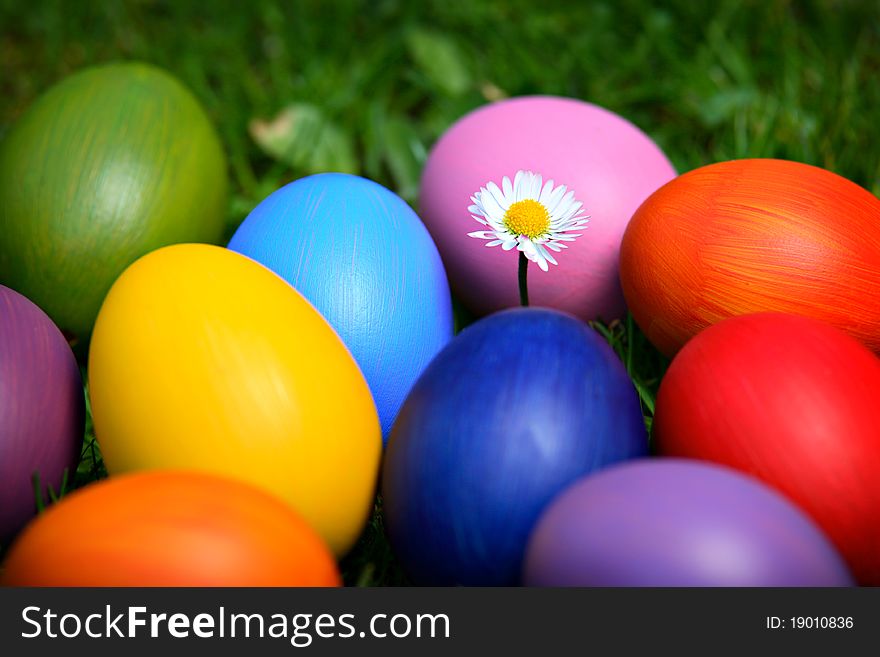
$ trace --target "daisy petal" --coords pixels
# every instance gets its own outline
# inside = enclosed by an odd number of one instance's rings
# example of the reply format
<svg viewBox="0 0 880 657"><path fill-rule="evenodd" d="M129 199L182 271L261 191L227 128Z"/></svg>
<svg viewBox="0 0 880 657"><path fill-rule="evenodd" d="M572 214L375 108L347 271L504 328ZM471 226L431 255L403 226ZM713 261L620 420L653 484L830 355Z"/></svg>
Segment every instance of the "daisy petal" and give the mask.
<svg viewBox="0 0 880 657"><path fill-rule="evenodd" d="M506 212L507 207L509 207L509 202L507 201L505 193L493 182L489 182L487 186L487 194L501 210L502 212Z"/></svg>
<svg viewBox="0 0 880 657"><path fill-rule="evenodd" d="M511 203L515 201L513 193L514 187L511 183L510 179L505 175L502 180L502 187L504 195L505 200Z"/></svg>
<svg viewBox="0 0 880 657"><path fill-rule="evenodd" d="M573 231L582 230L589 224L590 215L585 215L583 203L576 198L573 190L564 185L556 185L552 178L545 181L541 173L523 169L516 171L513 177L503 176L499 184L489 181L470 197L471 203L467 208L472 218L487 229L466 233L471 237L485 240L487 247L501 246L504 251L518 250L531 262L536 262L543 272L549 271L549 265L559 265L554 255L569 248L569 244L584 234ZM529 230L545 231L532 237L527 234L513 234L505 223L510 206L525 199L541 204L549 216L549 226Z"/></svg>
<svg viewBox="0 0 880 657"><path fill-rule="evenodd" d="M559 201L554 210L554 216L558 217L564 214L567 210L574 199L574 194L573 190L568 190L565 194Z"/></svg>
<svg viewBox="0 0 880 657"><path fill-rule="evenodd" d="M571 204L565 212L560 216L559 221L566 221L574 217L581 208L583 203L577 202Z"/></svg>
<svg viewBox="0 0 880 657"><path fill-rule="evenodd" d="M514 202L518 202L524 198L522 191L525 175L525 171L519 170L515 175L513 185Z"/></svg>
<svg viewBox="0 0 880 657"><path fill-rule="evenodd" d="M556 213L560 203L566 194L567 188L563 184L555 188L551 194L546 206L548 211L552 217Z"/></svg>
<svg viewBox="0 0 880 657"><path fill-rule="evenodd" d="M545 208L548 208L550 198L554 189L553 186L554 181L550 179L545 182L545 183L540 193L538 200Z"/></svg>
<svg viewBox="0 0 880 657"><path fill-rule="evenodd" d="M554 265L558 265L557 261L553 257L547 250L543 244L537 247L538 251L542 256L545 260Z"/></svg>
<svg viewBox="0 0 880 657"><path fill-rule="evenodd" d="M536 249L531 258L530 259L538 264L542 271L547 272L549 269L547 261L542 252Z"/></svg>
<svg viewBox="0 0 880 657"><path fill-rule="evenodd" d="M498 223L502 221L506 211L502 205L499 202L495 193L490 191L482 199L483 214L486 218ZM497 191L497 186L494 187Z"/></svg>
<svg viewBox="0 0 880 657"><path fill-rule="evenodd" d="M523 252L529 259L533 259L536 252L535 246L531 240L526 237L522 237L519 242L518 250Z"/></svg>
<svg viewBox="0 0 880 657"><path fill-rule="evenodd" d="M538 200L540 196L542 185L543 180L541 175L530 172L531 176L530 186L528 192L528 198Z"/></svg>

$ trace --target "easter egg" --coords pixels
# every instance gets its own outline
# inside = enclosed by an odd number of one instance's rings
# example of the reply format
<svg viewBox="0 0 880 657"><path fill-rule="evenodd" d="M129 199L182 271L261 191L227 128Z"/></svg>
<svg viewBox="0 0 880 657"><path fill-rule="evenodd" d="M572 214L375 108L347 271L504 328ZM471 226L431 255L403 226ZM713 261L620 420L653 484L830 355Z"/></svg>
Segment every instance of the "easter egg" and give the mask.
<svg viewBox="0 0 880 657"><path fill-rule="evenodd" d="M164 247L137 260L114 284L101 309L95 327L89 359L89 391L96 435L110 474L149 469L194 469L237 477L275 493L292 505L322 536L337 555L346 552L356 540L372 507L382 443L378 420L369 389L354 360L329 325L296 290L261 264L221 247L193 244Z"/></svg>
<svg viewBox="0 0 880 657"><path fill-rule="evenodd" d="M769 159L753 159L715 163L684 174L655 192L634 214L621 246L621 282L633 316L652 343L667 355L673 355L686 341L706 327L727 317L760 312L781 312L812 317L843 329L876 351L880 351L880 200L859 186L827 170L795 162Z"/></svg>
<svg viewBox="0 0 880 657"><path fill-rule="evenodd" d="M776 586L846 586L854 584L845 563L815 524L794 505L758 481L727 468L683 459L646 459L617 466L579 480L558 496L543 513L530 539L524 569L524 583L535 586Z"/></svg>
<svg viewBox="0 0 880 657"><path fill-rule="evenodd" d="M317 533L283 501L248 484L223 477L187 471L158 471L115 477L86 487L57 502L28 526L11 549L4 564L1 584L9 586L147 587L158 586L339 586L342 581L331 553Z"/></svg>
<svg viewBox="0 0 880 657"><path fill-rule="evenodd" d="M880 393L880 360L856 340L829 325L801 316L764 313L726 319L698 334L677 354L659 388L653 427L656 445L661 454L696 458L724 464L753 475L785 494L812 517L836 546L861 584L880 585L880 425L877 421L877 400Z"/></svg>
<svg viewBox="0 0 880 657"><path fill-rule="evenodd" d="M564 310L585 320L622 318L626 308L619 283L618 266L620 242L630 216L649 195L677 174L661 150L640 130L624 118L598 106L575 99L544 96L514 98L484 106L460 119L440 138L428 157L421 182L420 212L435 241L446 266L453 292L471 311L479 315L519 305L518 264L515 253L486 247L487 242L469 237L468 233L486 229L470 215L471 197L492 182L501 188L504 176L513 181L518 171L531 171L571 192L589 217L589 224L574 234L582 235L555 256L559 266L551 265L546 273L531 265L529 292L531 304Z"/></svg>
<svg viewBox="0 0 880 657"><path fill-rule="evenodd" d="M258 261L289 281L332 325L351 352L370 385L385 439L406 395L425 366L453 335L451 298L444 268L436 247L420 219L400 197L374 182L348 174L320 174L297 180L271 194L243 221L228 247Z"/></svg>
<svg viewBox="0 0 880 657"><path fill-rule="evenodd" d="M438 585L508 585L518 583L528 535L543 508L560 491L580 477L612 463L646 454L647 439L638 397L624 367L607 343L594 331L572 316L550 309L506 310L472 324L450 342L424 371L405 402L388 443L383 469L383 509L390 542L407 573L417 582Z"/></svg>
<svg viewBox="0 0 880 657"><path fill-rule="evenodd" d="M0 545L13 535L37 510L34 477L38 475L44 500L48 500L48 487L60 494L66 471L71 481L79 457L84 428L84 403L82 381L74 356L61 333L42 310L20 294L0 285Z"/></svg>
<svg viewBox="0 0 880 657"><path fill-rule="evenodd" d="M42 95L11 129L0 146L0 282L22 293L43 308L82 354L103 298L118 275L138 257L158 247L177 242L220 241L224 229L227 182L225 158L217 135L196 99L182 84L165 72L141 63L118 63L87 69L63 80Z"/></svg>

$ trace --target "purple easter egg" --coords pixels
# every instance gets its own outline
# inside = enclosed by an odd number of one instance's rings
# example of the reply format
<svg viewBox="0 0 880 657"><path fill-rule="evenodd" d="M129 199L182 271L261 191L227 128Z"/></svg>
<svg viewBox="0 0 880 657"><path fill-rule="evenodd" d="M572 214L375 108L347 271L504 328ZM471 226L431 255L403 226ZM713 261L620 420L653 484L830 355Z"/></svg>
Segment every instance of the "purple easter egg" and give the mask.
<svg viewBox="0 0 880 657"><path fill-rule="evenodd" d="M529 540L524 569L524 583L534 586L851 586L854 582L844 562L823 533L797 507L756 480L725 467L685 459L659 458L631 462L610 468L576 482L557 497L544 511Z"/></svg>
<svg viewBox="0 0 880 657"><path fill-rule="evenodd" d="M84 402L81 376L71 349L60 331L40 308L20 294L0 285L0 542L4 542L15 534L36 512L36 499L33 481L34 473L38 473L45 500L48 486L59 492L66 469L71 478L79 457L84 427Z"/></svg>
<svg viewBox="0 0 880 657"><path fill-rule="evenodd" d="M569 248L555 255L558 264L545 273L530 265L529 288L531 304L570 312L585 320L604 319L609 321L624 316L625 304L618 277L619 250L623 234L632 214L649 195L677 175L675 170L660 148L636 126L615 113L576 99L543 96L516 98L487 105L461 118L438 141L429 155L421 182L420 213L441 254L455 295L478 316L519 304L517 254L498 247L486 248L486 241L469 237L467 233L486 229L470 216L471 197L491 181L501 187L504 176L513 181L518 170L531 171L573 192L590 219L575 241L566 243Z"/></svg>

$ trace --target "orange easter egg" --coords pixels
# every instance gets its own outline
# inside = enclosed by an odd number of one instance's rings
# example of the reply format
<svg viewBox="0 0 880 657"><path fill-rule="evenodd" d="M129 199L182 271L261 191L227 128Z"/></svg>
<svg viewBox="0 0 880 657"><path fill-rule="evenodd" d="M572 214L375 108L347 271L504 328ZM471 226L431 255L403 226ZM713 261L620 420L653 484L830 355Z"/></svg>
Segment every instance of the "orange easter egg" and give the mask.
<svg viewBox="0 0 880 657"><path fill-rule="evenodd" d="M58 502L26 527L10 550L0 576L0 583L7 586L338 586L342 582L332 555L320 537L288 504L248 484L214 475L181 471L153 471L117 477L87 486Z"/></svg>
<svg viewBox="0 0 880 657"><path fill-rule="evenodd" d="M687 340L706 327L731 316L770 311L808 316L837 326L880 354L880 200L867 190L827 170L795 162L770 159L749 159L716 163L683 174L656 191L637 209L624 235L621 250L620 269L622 287L632 315L654 345L669 356L675 353Z"/></svg>

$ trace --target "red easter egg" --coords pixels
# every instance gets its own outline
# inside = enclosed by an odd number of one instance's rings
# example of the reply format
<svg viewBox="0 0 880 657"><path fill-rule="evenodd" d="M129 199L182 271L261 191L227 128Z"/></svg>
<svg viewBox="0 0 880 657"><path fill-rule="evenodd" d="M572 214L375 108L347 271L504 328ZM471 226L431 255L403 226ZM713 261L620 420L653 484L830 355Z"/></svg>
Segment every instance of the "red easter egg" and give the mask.
<svg viewBox="0 0 880 657"><path fill-rule="evenodd" d="M747 159L713 164L685 173L653 193L635 213L622 240L620 266L622 288L632 315L654 345L669 356L675 353L685 342L706 327L728 317L759 312L778 312L805 315L839 327L880 354L880 200L863 188L827 170L795 162L769 159Z"/></svg>
<svg viewBox="0 0 880 657"><path fill-rule="evenodd" d="M660 454L702 459L730 466L755 476L788 496L814 519L836 545L861 584L880 585L880 423L877 419L877 400L880 396L880 360L859 342L827 324L799 316L765 313L726 319L700 333L677 354L663 380L658 394L653 436Z"/></svg>

